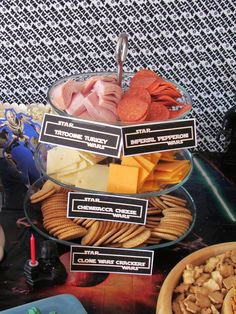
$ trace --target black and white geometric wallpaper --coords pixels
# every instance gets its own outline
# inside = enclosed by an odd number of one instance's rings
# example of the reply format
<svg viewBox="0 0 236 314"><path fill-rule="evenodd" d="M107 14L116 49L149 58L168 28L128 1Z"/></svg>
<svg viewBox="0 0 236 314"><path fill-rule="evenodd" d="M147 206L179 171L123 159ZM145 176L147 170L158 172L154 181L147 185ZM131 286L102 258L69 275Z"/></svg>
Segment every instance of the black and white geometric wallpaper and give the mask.
<svg viewBox="0 0 236 314"><path fill-rule="evenodd" d="M83 72L91 72L116 70L116 66L114 54L117 36L122 32L126 32L129 37L129 49L124 69L128 71L135 71L145 66L156 71L167 78L175 81L186 88L193 98L193 109L191 115L196 118L198 129L198 150L222 151L223 145L217 138L225 112L235 104L234 96L236 83L235 68L236 51L235 46L235 37L236 25L234 0L156 0L152 1L138 0L106 0L102 1L54 0L0 0L0 41L1 45L0 62L0 101L23 103L41 102L46 103L46 93L50 84L62 76Z"/></svg>

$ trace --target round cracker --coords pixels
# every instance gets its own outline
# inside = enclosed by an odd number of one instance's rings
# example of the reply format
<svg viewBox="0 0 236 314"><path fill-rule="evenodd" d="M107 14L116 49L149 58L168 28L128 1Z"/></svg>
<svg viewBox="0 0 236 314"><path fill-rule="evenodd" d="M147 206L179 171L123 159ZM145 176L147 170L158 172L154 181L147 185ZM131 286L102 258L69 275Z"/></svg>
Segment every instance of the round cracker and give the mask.
<svg viewBox="0 0 236 314"><path fill-rule="evenodd" d="M164 216L164 217L168 218L166 217L179 218L185 220L192 221L192 216L186 213L172 212L166 212Z"/></svg>
<svg viewBox="0 0 236 314"><path fill-rule="evenodd" d="M178 239L178 237L171 234L160 232L153 232L151 233L152 237L153 235L166 240L170 240L173 241Z"/></svg>
<svg viewBox="0 0 236 314"><path fill-rule="evenodd" d="M61 218L60 219L52 220L47 221L47 220L44 221L44 225L50 228L50 227L54 227L58 226L62 224L67 224L72 222L73 223L70 219L66 218L65 219Z"/></svg>
<svg viewBox="0 0 236 314"><path fill-rule="evenodd" d="M173 204L174 203L182 203L186 204L187 202L188 201L182 198L167 194L164 195L162 195L161 194L160 199L165 200L171 200Z"/></svg>
<svg viewBox="0 0 236 314"><path fill-rule="evenodd" d="M163 227L165 226L161 227L157 227L151 231L154 232L152 231L157 232L161 232L174 235L178 237L180 237L183 233L183 232L177 229L171 229L167 227Z"/></svg>
<svg viewBox="0 0 236 314"><path fill-rule="evenodd" d="M122 234L111 243L114 243L119 242L120 244L120 240L121 240L132 233L132 232L138 228L138 225L130 225L128 229Z"/></svg>
<svg viewBox="0 0 236 314"><path fill-rule="evenodd" d="M96 233L93 238L89 241L87 245L93 245L93 243L94 243L99 239L103 232L104 228L104 222L102 221L98 221L99 225L99 226Z"/></svg>
<svg viewBox="0 0 236 314"><path fill-rule="evenodd" d="M149 203L152 205L157 207L161 209L164 209L168 207L162 200L157 197L153 197L149 199Z"/></svg>
<svg viewBox="0 0 236 314"><path fill-rule="evenodd" d="M140 233L129 240L125 242L122 243L122 247L127 248L131 248L136 247L140 245L144 242L150 237L151 233L151 231L147 229L145 230L144 230Z"/></svg>
<svg viewBox="0 0 236 314"><path fill-rule="evenodd" d="M127 223L125 226L120 229L116 227L115 226L116 230L116 233L103 243L108 244L110 243L118 237L127 230L128 230L129 227Z"/></svg>
<svg viewBox="0 0 236 314"><path fill-rule="evenodd" d="M184 226L178 225L176 225L174 226L170 224L163 223L158 226L154 228L153 227L153 231L157 231L160 228L168 229L173 230L175 230L181 233L181 234L187 232L185 231L189 228Z"/></svg>
<svg viewBox="0 0 236 314"><path fill-rule="evenodd" d="M73 221L72 223L66 223L52 227L48 228L50 234L51 232L52 234L60 230L62 230L67 227L74 227Z"/></svg>
<svg viewBox="0 0 236 314"><path fill-rule="evenodd" d="M34 193L30 198L31 203L34 204L42 201L46 199L51 196L54 192L54 190L50 191L46 193L42 194L44 193L38 194L36 197Z"/></svg>
<svg viewBox="0 0 236 314"><path fill-rule="evenodd" d="M100 246L102 244L114 234L117 230L116 228L112 228L111 230L106 233L98 240L94 243L94 246Z"/></svg>
<svg viewBox="0 0 236 314"><path fill-rule="evenodd" d="M163 213L164 216L166 213L174 212L173 213L175 212L176 214L176 212L181 213L185 213L191 215L191 211L186 208L182 207L178 207L174 208L173 207L163 210L162 214Z"/></svg>
<svg viewBox="0 0 236 314"><path fill-rule="evenodd" d="M86 235L82 238L81 243L83 245L87 245L93 238L96 234L98 230L99 226L99 222L97 221L96 220L88 230Z"/></svg>
<svg viewBox="0 0 236 314"><path fill-rule="evenodd" d="M80 227L76 225L72 226L70 226L64 227L60 229L55 231L53 234L53 235L58 237L62 234L68 231L79 231L83 232L83 235L85 235L87 231L85 228Z"/></svg>
<svg viewBox="0 0 236 314"><path fill-rule="evenodd" d="M125 242L134 237L146 229L145 226L141 226L139 227L130 234L120 240L119 243L121 243Z"/></svg>
<svg viewBox="0 0 236 314"><path fill-rule="evenodd" d="M65 232L59 235L58 234L58 239L63 240L70 240L74 239L79 238L85 235L85 232L87 232L85 228L83 228L84 230L80 229L82 230L73 230Z"/></svg>

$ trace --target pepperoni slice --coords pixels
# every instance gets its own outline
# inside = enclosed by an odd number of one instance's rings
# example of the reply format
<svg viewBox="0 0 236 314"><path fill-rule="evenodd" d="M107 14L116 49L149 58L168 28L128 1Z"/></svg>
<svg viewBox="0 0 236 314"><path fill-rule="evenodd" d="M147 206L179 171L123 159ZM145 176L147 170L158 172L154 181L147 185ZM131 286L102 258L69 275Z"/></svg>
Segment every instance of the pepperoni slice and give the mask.
<svg viewBox="0 0 236 314"><path fill-rule="evenodd" d="M173 105L179 105L179 102L174 99L171 97L167 95L162 95L158 97L157 101L159 101L166 102L164 101L171 103Z"/></svg>
<svg viewBox="0 0 236 314"><path fill-rule="evenodd" d="M138 121L144 117L148 111L149 107L149 104L138 97L136 96L129 96L131 97L126 97L122 98L118 105L117 110L118 115L121 121L126 122L131 122Z"/></svg>
<svg viewBox="0 0 236 314"><path fill-rule="evenodd" d="M138 71L137 71L133 77L132 80L134 80L145 77L157 77L157 75L154 71L147 69L142 69Z"/></svg>
<svg viewBox="0 0 236 314"><path fill-rule="evenodd" d="M173 98L178 98L182 97L182 95L176 88L175 90L171 88L166 88L164 92L164 94L169 96Z"/></svg>
<svg viewBox="0 0 236 314"><path fill-rule="evenodd" d="M149 112L146 121L161 121L168 120L170 115L169 111L167 107L163 105L158 103L159 102L152 102L149 107Z"/></svg>
<svg viewBox="0 0 236 314"><path fill-rule="evenodd" d="M148 92L152 95L156 95L154 94L158 93L160 86L161 88L161 83L160 81L156 79L154 82L147 87Z"/></svg>
<svg viewBox="0 0 236 314"><path fill-rule="evenodd" d="M134 87L130 88L128 91L127 90L123 96L124 97L136 96L138 97L149 104L151 103L151 97L149 93L145 88L139 87L140 88L136 87Z"/></svg>
<svg viewBox="0 0 236 314"><path fill-rule="evenodd" d="M135 80L132 80L130 86L132 87L130 88L136 87L136 88L138 87L147 88L156 81L156 78L154 77L142 77L144 78L139 78Z"/></svg>

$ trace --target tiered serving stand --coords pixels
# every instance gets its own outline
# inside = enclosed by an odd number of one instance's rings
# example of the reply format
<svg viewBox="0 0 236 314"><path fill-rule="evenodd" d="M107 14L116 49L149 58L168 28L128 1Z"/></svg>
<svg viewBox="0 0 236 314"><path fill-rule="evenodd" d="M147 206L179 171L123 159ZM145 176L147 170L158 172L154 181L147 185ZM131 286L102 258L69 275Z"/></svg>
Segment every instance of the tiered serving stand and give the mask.
<svg viewBox="0 0 236 314"><path fill-rule="evenodd" d="M66 185L62 182L52 176L48 175L46 171L47 153L54 145L39 143L35 156L36 164L43 176L43 177L32 185L29 190L25 200L25 214L29 222L36 231L45 237L66 245L80 244L80 239L78 239L67 241L60 240L50 235L44 228L42 222L42 215L40 209L40 204L32 205L30 202L30 196L42 187L43 183L48 179L64 187L77 191L91 193L98 193L101 191L94 191L83 189L70 185ZM193 220L187 232L174 241L163 241L159 243L146 246L139 249L156 249L172 245L184 239L191 231L194 225L196 217L196 210L194 202L191 196L182 185L187 181L191 173L193 165L191 153L186 149L181 149L177 156L177 159L185 159L190 161L190 171L183 181L177 184L164 186L161 190L136 194L121 194L124 196L143 198L147 199L151 197L158 196L169 193L175 196L181 197L187 200L187 206L192 213ZM69 79L80 81L83 81L94 75L115 75L111 72L99 73L85 73L63 78L52 85L48 92L48 100L56 114L63 116L69 116L66 112L59 109L54 105L51 99L51 91L59 84L61 84ZM182 94L180 101L191 104L191 99L186 90L177 84L172 82ZM127 88L134 73L124 73L122 83L123 91ZM187 113L177 119L182 119ZM118 125L124 125L124 124L117 122ZM108 161L112 158L108 157ZM105 194L105 191L100 193ZM111 194L113 193L106 193Z"/></svg>

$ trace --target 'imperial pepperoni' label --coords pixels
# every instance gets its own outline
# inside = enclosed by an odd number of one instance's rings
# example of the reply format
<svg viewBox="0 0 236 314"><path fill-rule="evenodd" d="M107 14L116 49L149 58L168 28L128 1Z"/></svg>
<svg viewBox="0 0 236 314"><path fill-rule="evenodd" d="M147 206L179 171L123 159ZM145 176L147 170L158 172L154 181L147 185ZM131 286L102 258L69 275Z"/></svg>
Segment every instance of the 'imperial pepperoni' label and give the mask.
<svg viewBox="0 0 236 314"><path fill-rule="evenodd" d="M143 154L162 151L166 151L179 149L195 147L197 145L196 134L195 119L185 119L187 120L169 121L158 123L149 123L145 124L128 126L122 127L123 153L125 156Z"/></svg>

